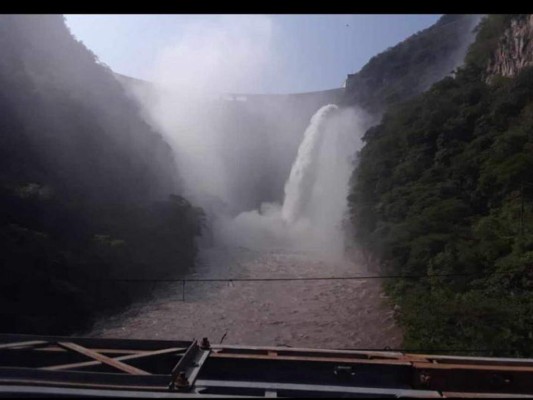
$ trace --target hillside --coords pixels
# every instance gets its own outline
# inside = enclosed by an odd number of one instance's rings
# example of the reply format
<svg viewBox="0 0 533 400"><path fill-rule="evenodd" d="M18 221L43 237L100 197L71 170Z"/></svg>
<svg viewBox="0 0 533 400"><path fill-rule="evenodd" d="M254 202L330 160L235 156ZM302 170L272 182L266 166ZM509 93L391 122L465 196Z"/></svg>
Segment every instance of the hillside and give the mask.
<svg viewBox="0 0 533 400"><path fill-rule="evenodd" d="M397 307L399 320L405 329L405 348L439 351L460 350L485 354L527 356L533 355L533 270L531 266L533 254L533 181L530 173L533 166L533 70L530 59L519 60L520 69L505 78L495 72L506 70L496 64L506 62L509 36L525 45L532 40L530 29L523 29L530 16L492 15L483 21L468 52L465 65L453 76L441 80L423 94L389 109L380 124L366 132L358 166L353 175L349 203L356 241L379 261L381 273L394 275L435 276L431 278L394 279L387 282L387 289ZM531 52L523 52L523 57L531 57Z"/></svg>
<svg viewBox="0 0 533 400"><path fill-rule="evenodd" d="M179 188L174 157L169 145L140 117L138 107L128 97L111 71L71 35L62 16L5 15L0 26L0 108L0 224L1 250L0 290L2 294L0 331L43 333L67 333L85 326L99 314L120 308L149 291L149 286L99 281L105 279L173 276L186 270L193 262L196 250L193 237L199 233L201 212L177 195Z"/></svg>
<svg viewBox="0 0 533 400"><path fill-rule="evenodd" d="M355 74L348 75L343 103L347 105L357 105L372 114L380 115L391 105L408 99L428 89L432 84L448 75L462 63L468 47L474 37L472 31L480 20L480 15L458 15L449 14L442 17L432 26L419 32L396 45L373 57L360 71Z"/></svg>

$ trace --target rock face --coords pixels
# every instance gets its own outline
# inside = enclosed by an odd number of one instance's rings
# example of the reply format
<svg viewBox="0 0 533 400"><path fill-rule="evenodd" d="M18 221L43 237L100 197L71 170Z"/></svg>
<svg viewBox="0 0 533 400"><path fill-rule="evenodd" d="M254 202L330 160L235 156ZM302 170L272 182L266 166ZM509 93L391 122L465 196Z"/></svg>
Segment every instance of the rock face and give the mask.
<svg viewBox="0 0 533 400"><path fill-rule="evenodd" d="M490 82L495 76L512 77L524 68L533 65L533 14L519 16L511 21L511 25L504 33L499 42L498 46L491 59L487 67L487 82Z"/></svg>

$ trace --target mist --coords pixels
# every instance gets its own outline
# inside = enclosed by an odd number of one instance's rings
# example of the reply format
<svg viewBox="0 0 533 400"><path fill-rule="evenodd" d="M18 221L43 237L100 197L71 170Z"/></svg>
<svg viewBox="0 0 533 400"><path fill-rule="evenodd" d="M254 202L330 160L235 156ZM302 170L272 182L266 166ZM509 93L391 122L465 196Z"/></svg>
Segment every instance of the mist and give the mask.
<svg viewBox="0 0 533 400"><path fill-rule="evenodd" d="M183 195L206 210L209 216L224 214L235 216L242 212L259 208L263 202L281 202L284 196L284 185L297 152L302 136L311 116L323 105L336 100L341 90L293 95L246 95L229 97L228 93L246 93L268 68L275 68L278 61L270 50L271 24L269 17L258 16L236 17L226 16L215 23L189 23L185 34L159 53L154 64L151 80L155 85L150 91L141 85L129 85L138 101L142 104L145 118L154 128L162 133L176 154L177 170L182 182Z"/></svg>
<svg viewBox="0 0 533 400"><path fill-rule="evenodd" d="M270 19L261 16L242 18L226 16L217 22L192 22L185 28L185 34L174 43L160 51L154 63L151 80L159 87L152 97L138 96L146 109L149 121L164 134L176 153L179 173L182 178L185 193L191 200L204 207L228 207L232 204L230 179L225 164L225 148L230 147L237 142L221 134L223 125L228 118L227 104L221 100L222 93L232 90L245 89L247 84L259 78L262 70L271 56L268 50L270 34ZM254 143L241 141L241 145L249 147Z"/></svg>
<svg viewBox="0 0 533 400"><path fill-rule="evenodd" d="M242 213L235 217L219 216L215 224L215 234L221 244L263 250L287 250L312 253L317 257L330 260L343 258L344 244L344 235L342 224L346 209L346 198L348 190L348 181L356 160L357 152L362 146L361 138L372 119L361 110L353 108L340 109L334 105L325 105L312 117L285 185L285 196L282 203L263 203L259 209Z"/></svg>
<svg viewBox="0 0 533 400"><path fill-rule="evenodd" d="M146 120L164 135L176 154L177 174L181 178L183 195L207 211L209 229L215 245L240 246L256 249L284 249L313 252L318 256L342 258L345 237L341 228L345 212L348 184L364 132L379 120L357 108L339 108L334 105L340 97L338 93L321 92L295 95L266 95L248 94L251 87L280 62L271 48L273 22L267 16L225 16L215 22L190 22L184 34L160 52L155 60L150 79L156 88L148 93L138 88L133 92L143 106ZM431 77L432 82L458 64L473 37L469 36Z"/></svg>
<svg viewBox="0 0 533 400"><path fill-rule="evenodd" d="M364 133L363 113L354 109L340 110L334 105L319 108L335 99L336 91L298 95L245 95L248 86L276 61L269 50L271 35L270 20L266 17L247 18L227 17L215 24L190 24L185 35L175 43L160 52L154 65L152 80L157 87L149 93L141 88L134 89L134 94L143 106L146 119L164 135L176 154L177 170L181 179L184 195L207 212L209 225L216 245L241 246L252 248L280 248L316 252L329 255L342 253L340 227L354 153L360 146L360 140L354 132ZM242 95L228 97L231 92ZM311 145L311 153L305 149Z"/></svg>

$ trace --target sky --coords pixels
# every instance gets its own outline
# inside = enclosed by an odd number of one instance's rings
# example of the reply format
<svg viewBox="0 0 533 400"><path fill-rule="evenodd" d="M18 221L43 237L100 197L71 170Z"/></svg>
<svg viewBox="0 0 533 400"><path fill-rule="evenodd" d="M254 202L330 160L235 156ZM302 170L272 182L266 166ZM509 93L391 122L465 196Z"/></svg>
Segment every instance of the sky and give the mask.
<svg viewBox="0 0 533 400"><path fill-rule="evenodd" d="M357 72L370 58L436 22L441 15L292 15L66 15L66 21L73 35L98 56L100 60L116 72L141 79L220 92L247 93L296 93L323 90L341 87L348 74Z"/></svg>

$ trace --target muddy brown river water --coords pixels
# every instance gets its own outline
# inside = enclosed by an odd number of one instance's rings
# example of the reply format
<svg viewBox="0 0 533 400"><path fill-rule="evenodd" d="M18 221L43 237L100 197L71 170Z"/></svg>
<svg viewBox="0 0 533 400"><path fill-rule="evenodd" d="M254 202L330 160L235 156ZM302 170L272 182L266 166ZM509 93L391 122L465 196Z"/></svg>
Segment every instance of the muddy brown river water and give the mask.
<svg viewBox="0 0 533 400"><path fill-rule="evenodd" d="M400 348L402 340L401 330L394 323L393 312L382 291L380 280L364 279L360 280L339 280L232 282L188 282L185 287L185 301L182 300L182 282L171 283L158 290L156 299L142 304L136 304L122 314L100 321L89 336L104 337L150 339L187 339L208 337L212 343L256 345L350 349L382 349L386 347ZM196 269L187 278L264 278L350 276L369 274L351 262L324 262L309 255L279 251L254 251L243 248L215 248L202 251Z"/></svg>

